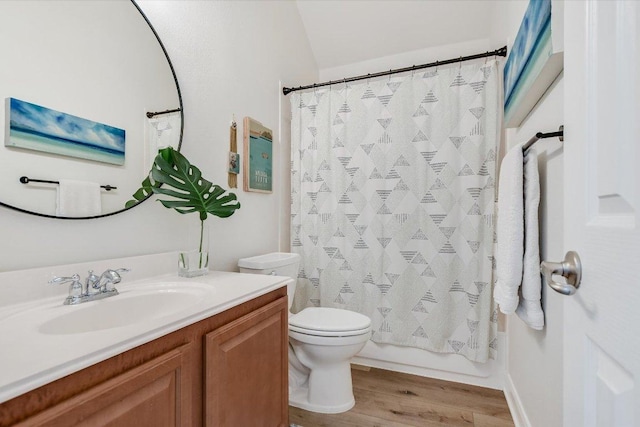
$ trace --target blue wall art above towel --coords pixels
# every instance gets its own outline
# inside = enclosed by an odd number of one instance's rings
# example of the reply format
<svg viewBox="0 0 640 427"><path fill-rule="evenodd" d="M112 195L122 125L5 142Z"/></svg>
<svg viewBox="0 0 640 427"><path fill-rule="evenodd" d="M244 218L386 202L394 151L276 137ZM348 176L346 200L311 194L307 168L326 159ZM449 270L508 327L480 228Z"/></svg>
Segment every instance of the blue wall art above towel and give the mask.
<svg viewBox="0 0 640 427"><path fill-rule="evenodd" d="M5 133L5 146L37 151L118 165L123 165L125 160L125 130L79 117L13 98L6 98L7 122L10 126Z"/></svg>
<svg viewBox="0 0 640 427"><path fill-rule="evenodd" d="M505 94L504 109L505 127L518 127L551 84L563 69L563 55L561 49L560 37L556 34L552 34L552 0L530 0L515 40L504 68L504 88ZM557 10L558 20L563 15Z"/></svg>

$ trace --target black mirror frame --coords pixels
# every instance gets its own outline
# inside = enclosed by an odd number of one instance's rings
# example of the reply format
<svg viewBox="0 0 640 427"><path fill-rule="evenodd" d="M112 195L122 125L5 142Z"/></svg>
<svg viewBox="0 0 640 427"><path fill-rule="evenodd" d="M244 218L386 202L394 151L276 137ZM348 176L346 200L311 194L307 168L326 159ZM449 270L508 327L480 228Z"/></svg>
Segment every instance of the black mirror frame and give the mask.
<svg viewBox="0 0 640 427"><path fill-rule="evenodd" d="M162 50L170 68L176 87L178 97L181 120L180 135L177 150L180 151L182 146L184 126L184 113L182 97L180 88L174 67L164 45L155 29L147 17L137 3L133 0L129 0L139 13L147 24L154 35ZM41 217L68 220L83 220L101 218L118 214L129 210L137 206L151 197L151 194L132 206L106 214L87 217L69 217L50 215L31 211L7 204L0 201L0 206L24 213Z"/></svg>

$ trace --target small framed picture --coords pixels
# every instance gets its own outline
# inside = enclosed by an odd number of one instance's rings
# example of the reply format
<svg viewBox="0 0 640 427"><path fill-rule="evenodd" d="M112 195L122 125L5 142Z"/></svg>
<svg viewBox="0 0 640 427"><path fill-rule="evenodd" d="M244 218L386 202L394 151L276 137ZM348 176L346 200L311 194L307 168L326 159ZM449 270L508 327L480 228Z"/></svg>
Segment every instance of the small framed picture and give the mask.
<svg viewBox="0 0 640 427"><path fill-rule="evenodd" d="M238 153L233 152L229 152L228 173L237 174L239 174L240 168L240 154Z"/></svg>
<svg viewBox="0 0 640 427"><path fill-rule="evenodd" d="M245 163L244 172L244 190L248 191L266 193L272 193L273 183L272 167L273 163L272 154L273 156L272 131L264 126L259 122L249 117L244 117L244 153Z"/></svg>

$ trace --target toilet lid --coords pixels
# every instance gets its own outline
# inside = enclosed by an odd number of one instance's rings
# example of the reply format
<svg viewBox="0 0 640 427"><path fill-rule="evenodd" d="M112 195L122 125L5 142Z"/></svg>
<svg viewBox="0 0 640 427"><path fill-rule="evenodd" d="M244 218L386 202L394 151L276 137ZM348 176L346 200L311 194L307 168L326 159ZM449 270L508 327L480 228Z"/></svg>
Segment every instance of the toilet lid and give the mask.
<svg viewBox="0 0 640 427"><path fill-rule="evenodd" d="M323 307L309 307L294 315L290 316L289 320L289 324L299 330L319 331L328 332L340 332L365 330L370 327L371 321L367 316L348 310Z"/></svg>

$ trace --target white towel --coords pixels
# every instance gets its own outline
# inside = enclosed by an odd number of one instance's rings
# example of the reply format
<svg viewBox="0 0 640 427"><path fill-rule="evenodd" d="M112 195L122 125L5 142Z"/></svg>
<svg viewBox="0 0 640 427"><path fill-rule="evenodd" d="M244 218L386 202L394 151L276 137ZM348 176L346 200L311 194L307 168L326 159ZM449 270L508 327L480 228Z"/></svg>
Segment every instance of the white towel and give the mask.
<svg viewBox="0 0 640 427"><path fill-rule="evenodd" d="M498 213L497 223L496 284L494 291L494 299L499 305L501 312L505 314L510 314L515 312L519 302L518 290L522 282L524 247L524 243L523 160L522 143L507 152L501 164L499 180Z"/></svg>
<svg viewBox="0 0 640 427"><path fill-rule="evenodd" d="M176 150L180 139L181 120L182 116L179 112L156 116L147 120L146 139L147 138L145 155L147 159L145 162L150 168L159 151L157 150L171 146Z"/></svg>
<svg viewBox="0 0 640 427"><path fill-rule="evenodd" d="M88 217L102 214L100 184L92 182L69 180L60 180L57 193L57 215L67 217Z"/></svg>
<svg viewBox="0 0 640 427"><path fill-rule="evenodd" d="M517 315L531 328L539 330L543 329L544 323L544 316L541 305L541 285L540 268L538 211L540 196L540 188L537 153L531 148L524 157L524 214L525 232L524 243L523 274L519 304L516 310Z"/></svg>

